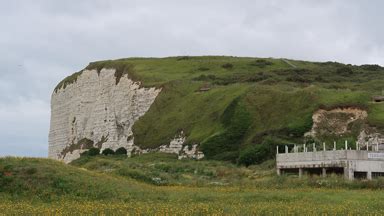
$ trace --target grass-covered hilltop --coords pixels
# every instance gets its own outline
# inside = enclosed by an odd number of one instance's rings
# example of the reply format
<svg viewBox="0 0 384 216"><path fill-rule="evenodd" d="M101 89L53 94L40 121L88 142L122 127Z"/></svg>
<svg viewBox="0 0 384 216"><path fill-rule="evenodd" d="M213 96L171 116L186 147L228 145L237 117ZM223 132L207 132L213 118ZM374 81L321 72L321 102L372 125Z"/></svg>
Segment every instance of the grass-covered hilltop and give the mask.
<svg viewBox="0 0 384 216"><path fill-rule="evenodd" d="M273 157L277 145L308 142L325 142L329 144L335 140L341 144L342 140L356 141L362 127L368 127L380 131L384 126L384 104L372 102L372 97L381 95L384 88L384 68L377 65L348 65L335 62L312 62L282 59L217 56L206 56L196 57L185 56L181 57L155 58L131 58L94 62L89 64L85 69L96 69L99 73L102 68L115 68L116 85L126 73L130 79L141 82L141 86L162 88L162 90L148 111L133 126L135 145L144 148L155 148L168 143L178 132L183 131L187 138L186 142L189 146L197 143L207 159L223 160L248 164L257 163ZM304 134L310 131L313 124L312 115L319 109L330 110L337 108L357 108L368 112L368 117L347 125L347 130L342 133L335 133L323 125L326 132L304 138ZM75 82L81 71L68 77L58 84L55 91ZM349 118L348 114L340 114L335 118L342 122Z"/></svg>

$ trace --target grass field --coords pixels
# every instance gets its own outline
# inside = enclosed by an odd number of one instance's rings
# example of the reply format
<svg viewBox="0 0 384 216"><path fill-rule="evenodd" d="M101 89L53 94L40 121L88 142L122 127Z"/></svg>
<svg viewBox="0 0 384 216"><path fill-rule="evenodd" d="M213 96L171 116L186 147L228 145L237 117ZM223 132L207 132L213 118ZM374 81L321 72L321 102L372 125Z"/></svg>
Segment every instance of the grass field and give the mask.
<svg viewBox="0 0 384 216"><path fill-rule="evenodd" d="M84 157L68 165L48 159L14 158L0 158L0 215L19 214L27 215L34 214L66 215L81 214L124 215L269 215L383 215L384 193L380 190L384 189L384 181L380 179L369 182L359 181L352 182L344 181L341 177L333 176L325 179L316 176L299 179L295 176L285 176L279 177L274 174L273 161L269 161L257 166L243 167L234 165L226 162L208 161L177 160L173 155L161 154L151 154L130 158L111 156Z"/></svg>

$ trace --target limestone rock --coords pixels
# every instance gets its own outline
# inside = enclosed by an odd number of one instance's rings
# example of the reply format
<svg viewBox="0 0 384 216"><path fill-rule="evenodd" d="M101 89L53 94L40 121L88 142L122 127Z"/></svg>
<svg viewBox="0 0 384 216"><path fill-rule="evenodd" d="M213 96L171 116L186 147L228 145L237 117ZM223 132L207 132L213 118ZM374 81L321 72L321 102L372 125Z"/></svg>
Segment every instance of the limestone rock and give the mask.
<svg viewBox="0 0 384 216"><path fill-rule="evenodd" d="M348 126L352 123L358 121L364 121L368 115L366 111L361 109L355 108L335 108L337 109L328 110L320 109L314 113L312 117L313 121L313 125L311 131L307 132L304 136L317 137L323 135L321 134L326 134L341 135L349 132Z"/></svg>
<svg viewBox="0 0 384 216"><path fill-rule="evenodd" d="M115 150L121 147L126 148L129 156L133 154L139 154L157 151L177 154L180 158L193 158L200 159L204 156L202 152L198 151L197 144L190 146L184 146L186 138L182 132L170 141L169 145L164 145L154 149L142 149L134 144L134 139L132 128L135 122L147 112L161 90L157 88L145 88L140 86L140 82L134 82L125 74L116 85L115 69L104 69L100 71L92 70L85 70L78 76L76 81L62 88L57 89L52 95L51 102L51 123L49 135L49 158L61 160L68 162L79 158L81 153L92 147L96 147L102 150L108 148Z"/></svg>
<svg viewBox="0 0 384 216"><path fill-rule="evenodd" d="M51 125L49 135L49 157L62 160L68 162L79 157L81 150L84 146L77 146L79 149L75 149L77 144L81 139L86 138L92 140L95 146L103 149L110 148L114 150L120 147L124 147L130 152L135 149L132 130L133 125L150 107L161 90L154 88L145 88L141 87L139 82L134 82L125 75L120 80L116 86L115 69L102 69L99 73L95 70L84 70L74 83L58 90L52 94L51 103ZM75 146L71 151L67 151L71 146Z"/></svg>
<svg viewBox="0 0 384 216"><path fill-rule="evenodd" d="M195 144L191 146L191 147L187 145L184 145L186 138L183 131L181 131L179 135L176 135L174 139L171 140L169 145L163 145L159 147L159 151L161 152L168 153L173 153L177 154L179 159L188 158L198 159L202 159L205 155L200 151L198 151L197 146L199 145Z"/></svg>

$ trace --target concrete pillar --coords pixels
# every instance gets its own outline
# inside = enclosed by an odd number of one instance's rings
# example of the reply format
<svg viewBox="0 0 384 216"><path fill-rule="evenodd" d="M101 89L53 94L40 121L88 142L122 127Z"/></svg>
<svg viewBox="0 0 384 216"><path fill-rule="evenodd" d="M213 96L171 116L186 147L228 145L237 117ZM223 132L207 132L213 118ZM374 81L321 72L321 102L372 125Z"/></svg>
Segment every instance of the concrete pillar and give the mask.
<svg viewBox="0 0 384 216"><path fill-rule="evenodd" d="M277 171L277 175L280 176L281 175L281 171L280 168L277 168L276 171Z"/></svg>
<svg viewBox="0 0 384 216"><path fill-rule="evenodd" d="M325 142L323 142L323 151L326 151Z"/></svg>
<svg viewBox="0 0 384 216"><path fill-rule="evenodd" d="M304 148L303 152L306 152L306 144L304 144L303 147Z"/></svg>
<svg viewBox="0 0 384 216"><path fill-rule="evenodd" d="M316 147L314 142L313 145L313 152L316 152Z"/></svg>
<svg viewBox="0 0 384 216"><path fill-rule="evenodd" d="M279 148L280 147L276 146L276 154L279 154Z"/></svg>
<svg viewBox="0 0 384 216"><path fill-rule="evenodd" d="M345 150L348 150L348 141L346 139L345 144Z"/></svg>
<svg viewBox="0 0 384 216"><path fill-rule="evenodd" d="M336 142L334 140L334 146L333 150L336 150Z"/></svg>
<svg viewBox="0 0 384 216"><path fill-rule="evenodd" d="M368 180L372 180L372 173L373 172L369 171L367 173L367 178Z"/></svg>
<svg viewBox="0 0 384 216"><path fill-rule="evenodd" d="M299 168L299 177L300 179L303 175L303 168Z"/></svg>
<svg viewBox="0 0 384 216"><path fill-rule="evenodd" d="M344 170L344 175L345 179L352 180L354 179L354 175L352 174L354 174L352 169L350 169L347 167L345 167Z"/></svg>
<svg viewBox="0 0 384 216"><path fill-rule="evenodd" d="M326 177L326 168L322 168L322 177Z"/></svg>

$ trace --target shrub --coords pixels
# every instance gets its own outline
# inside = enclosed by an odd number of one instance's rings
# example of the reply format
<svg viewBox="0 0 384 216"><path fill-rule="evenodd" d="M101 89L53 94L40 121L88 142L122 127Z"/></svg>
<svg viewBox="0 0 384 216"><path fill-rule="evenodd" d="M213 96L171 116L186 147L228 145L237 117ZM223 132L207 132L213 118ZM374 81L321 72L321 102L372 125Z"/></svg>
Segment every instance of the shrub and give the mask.
<svg viewBox="0 0 384 216"><path fill-rule="evenodd" d="M249 65L254 66L256 66L260 68L263 68L270 65L273 65L273 63L269 61L262 59L258 59L256 60Z"/></svg>
<svg viewBox="0 0 384 216"><path fill-rule="evenodd" d="M188 56L181 56L177 58L177 61L188 60L191 58Z"/></svg>
<svg viewBox="0 0 384 216"><path fill-rule="evenodd" d="M91 148L87 151L87 155L90 156L95 156L100 154L100 149L92 147L93 148Z"/></svg>
<svg viewBox="0 0 384 216"><path fill-rule="evenodd" d="M121 148L118 148L115 152L116 155L127 155L127 150L123 147L119 147Z"/></svg>
<svg viewBox="0 0 384 216"><path fill-rule="evenodd" d="M293 75L292 75L285 80L291 82L304 83L308 83L311 81L302 76L295 74Z"/></svg>
<svg viewBox="0 0 384 216"><path fill-rule="evenodd" d="M215 80L217 77L214 75L208 75L202 74L204 75L201 75L197 77L193 78L193 80L200 81L206 81Z"/></svg>
<svg viewBox="0 0 384 216"><path fill-rule="evenodd" d="M376 71L382 69L382 67L376 64L372 65L368 64L364 64L366 65L361 65L360 67L365 70L372 71Z"/></svg>
<svg viewBox="0 0 384 216"><path fill-rule="evenodd" d="M267 146L265 145L257 145L255 146L250 146L241 151L240 154L238 161L238 163L243 165L248 166L254 164L258 164L262 162L269 157L269 150Z"/></svg>
<svg viewBox="0 0 384 216"><path fill-rule="evenodd" d="M226 69L232 69L233 68L233 64L229 63L225 63L227 64L223 64L222 67Z"/></svg>
<svg viewBox="0 0 384 216"><path fill-rule="evenodd" d="M201 71L206 71L211 70L209 68L205 67L199 67L198 70Z"/></svg>
<svg viewBox="0 0 384 216"><path fill-rule="evenodd" d="M345 76L345 75L349 75L353 74L353 72L351 68L347 66L343 66L345 67L340 67L336 69L336 72L337 74Z"/></svg>
<svg viewBox="0 0 384 216"><path fill-rule="evenodd" d="M108 148L107 148L103 150L102 153L104 155L114 155L115 153L112 149Z"/></svg>

